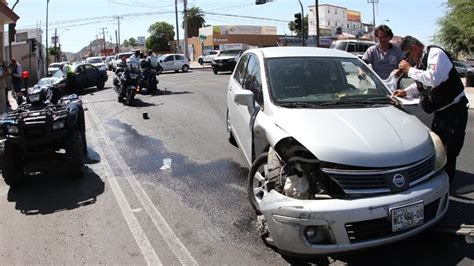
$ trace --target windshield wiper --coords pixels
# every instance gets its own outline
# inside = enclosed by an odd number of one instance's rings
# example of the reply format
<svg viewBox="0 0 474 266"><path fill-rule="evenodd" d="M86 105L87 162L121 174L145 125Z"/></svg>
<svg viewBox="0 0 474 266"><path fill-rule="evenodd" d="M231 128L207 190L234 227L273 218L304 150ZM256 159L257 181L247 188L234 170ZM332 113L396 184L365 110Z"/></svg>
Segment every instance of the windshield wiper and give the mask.
<svg viewBox="0 0 474 266"><path fill-rule="evenodd" d="M286 103L282 103L278 105L282 107L293 108L320 108L320 104L311 103L305 102L288 102Z"/></svg>
<svg viewBox="0 0 474 266"><path fill-rule="evenodd" d="M344 100L338 100L325 102L320 104L322 106L343 105L370 105L375 103L365 100L360 100L346 99Z"/></svg>

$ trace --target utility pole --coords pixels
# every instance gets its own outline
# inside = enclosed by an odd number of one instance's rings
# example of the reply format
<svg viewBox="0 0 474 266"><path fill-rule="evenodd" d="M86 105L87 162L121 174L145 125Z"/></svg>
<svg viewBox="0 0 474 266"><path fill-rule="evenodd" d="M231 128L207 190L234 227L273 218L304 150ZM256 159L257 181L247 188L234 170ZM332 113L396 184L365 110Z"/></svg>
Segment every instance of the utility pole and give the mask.
<svg viewBox="0 0 474 266"><path fill-rule="evenodd" d="M183 0L184 2L184 38L184 50L185 58L189 58L188 53L188 40L187 36L188 32L187 18L188 14L187 9L187 0Z"/></svg>
<svg viewBox="0 0 474 266"><path fill-rule="evenodd" d="M120 19L124 17L122 16L116 16L113 18L116 18L118 22L118 26L117 41L117 53L120 53L120 45L121 47L120 40Z"/></svg>
<svg viewBox="0 0 474 266"><path fill-rule="evenodd" d="M302 5L301 0L298 0L301 8L301 22L302 38L302 46L305 46L305 28L304 23L305 25L304 18L305 20L304 14L304 10Z"/></svg>
<svg viewBox="0 0 474 266"><path fill-rule="evenodd" d="M105 33L105 29L107 29L106 27L102 27L104 28L100 28L102 29L103 39L103 49L105 56L107 56L106 45Z"/></svg>
<svg viewBox="0 0 474 266"><path fill-rule="evenodd" d="M57 46L57 28L55 28L54 43L55 58L55 62L58 62Z"/></svg>
<svg viewBox="0 0 474 266"><path fill-rule="evenodd" d="M320 43L319 26L319 7L318 0L315 0L315 11L316 29L316 47L320 47Z"/></svg>
<svg viewBox="0 0 474 266"><path fill-rule="evenodd" d="M118 34L116 29L115 31L116 45L116 50L115 48L116 53L119 53L119 49Z"/></svg>
<svg viewBox="0 0 474 266"><path fill-rule="evenodd" d="M45 68L47 71L49 63L48 56L48 12L49 0L47 0L46 11L46 41L45 39L46 45L46 61L45 59L46 66Z"/></svg>
<svg viewBox="0 0 474 266"><path fill-rule="evenodd" d="M178 15L178 9L177 4L178 0L175 0L175 10L176 24L176 28L177 44L177 52L180 52L180 48L179 33Z"/></svg>
<svg viewBox="0 0 474 266"><path fill-rule="evenodd" d="M378 3L378 0L367 0L368 3L372 3L373 11L373 36L375 42L375 3Z"/></svg>

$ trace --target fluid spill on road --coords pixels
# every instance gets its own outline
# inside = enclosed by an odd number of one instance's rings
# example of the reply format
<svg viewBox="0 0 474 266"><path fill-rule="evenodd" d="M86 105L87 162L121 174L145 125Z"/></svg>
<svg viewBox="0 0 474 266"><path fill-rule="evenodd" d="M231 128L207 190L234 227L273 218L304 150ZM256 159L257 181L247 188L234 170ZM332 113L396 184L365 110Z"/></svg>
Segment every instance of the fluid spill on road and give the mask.
<svg viewBox="0 0 474 266"><path fill-rule="evenodd" d="M253 219L254 214L248 202L246 190L248 169L230 159L222 159L206 163L198 163L183 155L168 151L161 140L141 134L131 126L123 123L118 120L111 120L106 123L109 128L108 133L133 173L140 179L166 187L178 195L187 206L205 213L208 217L212 217L212 222L227 232L234 241L240 239L248 243L250 237L255 243L255 227L246 219ZM168 170L160 170L164 159L171 159L172 163Z"/></svg>

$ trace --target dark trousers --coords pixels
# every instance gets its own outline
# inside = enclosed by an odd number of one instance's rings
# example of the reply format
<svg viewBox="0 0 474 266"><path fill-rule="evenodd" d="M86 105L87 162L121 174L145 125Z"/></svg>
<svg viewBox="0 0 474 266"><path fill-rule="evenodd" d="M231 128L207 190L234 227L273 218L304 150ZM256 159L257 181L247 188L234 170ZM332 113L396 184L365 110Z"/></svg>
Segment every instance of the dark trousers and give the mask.
<svg viewBox="0 0 474 266"><path fill-rule="evenodd" d="M467 105L468 101L466 97L463 97L460 102L449 107L441 111L436 111L434 114L434 118L432 124L432 129L441 139L446 148L447 156L447 162L445 166L445 170L448 174L450 183L453 181L456 169L456 159L462 148L464 141L468 115L468 109Z"/></svg>

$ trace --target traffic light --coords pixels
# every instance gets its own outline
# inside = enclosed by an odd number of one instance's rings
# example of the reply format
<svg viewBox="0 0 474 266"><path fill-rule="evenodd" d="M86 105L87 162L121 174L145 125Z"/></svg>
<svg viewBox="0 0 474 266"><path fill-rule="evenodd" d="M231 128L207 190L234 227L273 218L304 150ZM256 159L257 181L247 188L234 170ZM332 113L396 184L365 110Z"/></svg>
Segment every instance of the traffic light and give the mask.
<svg viewBox="0 0 474 266"><path fill-rule="evenodd" d="M34 53L36 50L37 42L36 38L32 38L34 39L31 39L31 53Z"/></svg>
<svg viewBox="0 0 474 266"><path fill-rule="evenodd" d="M9 41L12 42L16 41L15 40L16 32L16 23L10 23L12 24L8 24Z"/></svg>
<svg viewBox="0 0 474 266"><path fill-rule="evenodd" d="M336 35L341 35L342 33L342 27L337 27L336 30Z"/></svg>
<svg viewBox="0 0 474 266"><path fill-rule="evenodd" d="M295 17L294 23L295 23L294 29L295 27L295 30L301 30L302 24L302 17L301 13L297 13L293 16Z"/></svg>

